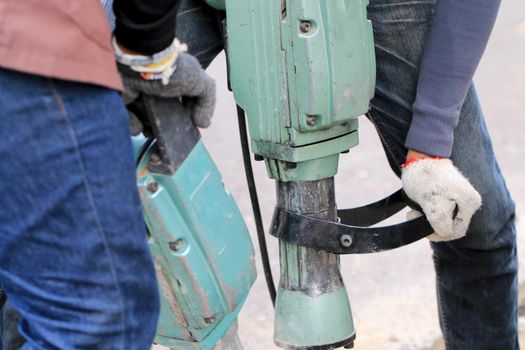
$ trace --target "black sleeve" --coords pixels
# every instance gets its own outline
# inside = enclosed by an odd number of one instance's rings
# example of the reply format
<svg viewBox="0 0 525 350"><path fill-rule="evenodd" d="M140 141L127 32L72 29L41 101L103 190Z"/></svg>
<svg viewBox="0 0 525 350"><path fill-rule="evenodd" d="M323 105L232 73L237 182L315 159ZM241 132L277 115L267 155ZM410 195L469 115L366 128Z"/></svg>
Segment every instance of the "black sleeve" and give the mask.
<svg viewBox="0 0 525 350"><path fill-rule="evenodd" d="M115 0L113 4L113 8L116 18L116 25L114 33L118 42L128 49L146 55L150 55L160 51L169 46L175 38L175 32L176 14L180 0Z"/></svg>

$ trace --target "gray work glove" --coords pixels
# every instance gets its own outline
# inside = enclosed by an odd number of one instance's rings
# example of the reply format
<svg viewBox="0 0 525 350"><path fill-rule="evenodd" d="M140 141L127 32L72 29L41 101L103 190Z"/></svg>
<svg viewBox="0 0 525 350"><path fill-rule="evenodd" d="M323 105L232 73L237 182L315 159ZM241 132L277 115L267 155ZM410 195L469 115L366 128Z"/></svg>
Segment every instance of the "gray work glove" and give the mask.
<svg viewBox="0 0 525 350"><path fill-rule="evenodd" d="M410 164L402 169L402 181L404 190L410 199L418 203L435 232L428 237L431 241L445 241L457 239L465 236L472 217L481 206L482 201L480 195L449 159L420 159ZM408 212L408 219L416 218L420 213L416 211Z"/></svg>
<svg viewBox="0 0 525 350"><path fill-rule="evenodd" d="M118 65L125 90L123 96L124 103L128 105L138 98L140 94L160 97L189 99L191 103L184 104L192 109L191 113L194 124L198 127L205 128L210 125L214 110L216 99L215 82L204 70L196 58L184 52L187 49L176 40L173 45L162 52L151 56L137 56L136 60L132 55L119 53L114 41L114 46L117 57Z"/></svg>

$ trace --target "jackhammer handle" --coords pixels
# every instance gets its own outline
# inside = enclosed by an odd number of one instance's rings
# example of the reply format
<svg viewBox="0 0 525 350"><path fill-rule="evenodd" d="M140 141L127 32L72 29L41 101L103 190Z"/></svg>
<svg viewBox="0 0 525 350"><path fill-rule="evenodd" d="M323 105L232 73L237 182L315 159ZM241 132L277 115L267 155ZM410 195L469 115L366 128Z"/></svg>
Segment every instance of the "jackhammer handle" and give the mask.
<svg viewBox="0 0 525 350"><path fill-rule="evenodd" d="M201 137L198 129L193 123L191 116L192 111L191 100L184 101L179 98L168 98L146 95L142 95L127 108L138 117L156 141L157 153L159 157L152 160L148 165L149 171L170 175L174 174Z"/></svg>

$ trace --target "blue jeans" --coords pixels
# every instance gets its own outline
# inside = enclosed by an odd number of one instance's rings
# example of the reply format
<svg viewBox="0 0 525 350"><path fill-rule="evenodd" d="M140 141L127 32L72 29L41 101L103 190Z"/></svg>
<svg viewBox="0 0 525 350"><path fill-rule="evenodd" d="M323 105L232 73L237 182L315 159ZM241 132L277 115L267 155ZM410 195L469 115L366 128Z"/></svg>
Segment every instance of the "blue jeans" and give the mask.
<svg viewBox="0 0 525 350"><path fill-rule="evenodd" d="M518 266L514 217L515 208L496 160L478 99L472 85L463 105L458 126L455 131L455 140L451 159L484 198L482 208L474 215L466 237L456 241L431 244L436 272L436 283L441 327L448 350L518 349L518 331L517 278ZM398 176L407 151L403 145L411 120L411 105L414 100L425 36L430 24L435 1L371 0L367 12L373 23L377 63L377 87L368 116L377 129L392 168Z"/></svg>
<svg viewBox="0 0 525 350"><path fill-rule="evenodd" d="M514 219L514 204L509 194L496 160L477 96L472 86L465 101L456 133L452 159L483 197L483 208L475 214L466 238L457 241L432 244L437 279L436 283L439 308L440 322L447 349L451 350L518 349L517 306L517 272L518 268ZM404 162L407 150L403 145L412 117L411 107L414 100L419 72L419 64L436 0L370 0L368 15L373 24L377 64L377 86L368 116L376 127L393 171L400 176L400 164ZM180 8L177 20L177 37L188 44L190 53L197 57L203 66L207 66L222 49L217 13L206 6L202 0L184 0Z"/></svg>
<svg viewBox="0 0 525 350"><path fill-rule="evenodd" d="M100 87L51 79L0 69L0 283L7 293L9 302L23 317L17 329L26 339L25 349L149 349L155 332L159 309L159 299L153 263L149 252L136 184L127 113L117 92Z"/></svg>

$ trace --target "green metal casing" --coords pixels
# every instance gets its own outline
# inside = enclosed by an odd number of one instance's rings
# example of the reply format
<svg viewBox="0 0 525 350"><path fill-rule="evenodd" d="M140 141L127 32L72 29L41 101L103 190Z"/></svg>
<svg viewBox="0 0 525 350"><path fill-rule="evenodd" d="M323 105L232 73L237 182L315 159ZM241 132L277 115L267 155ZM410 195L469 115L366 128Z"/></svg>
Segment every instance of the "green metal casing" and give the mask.
<svg viewBox="0 0 525 350"><path fill-rule="evenodd" d="M225 10L225 0L205 0L208 5L216 9L221 10Z"/></svg>
<svg viewBox="0 0 525 350"><path fill-rule="evenodd" d="M183 163L172 176L150 173L147 169L151 148L137 168L138 186L143 206L146 223L150 233L149 244L155 263L161 297L161 312L155 342L173 349L211 349L235 323L239 312L256 277L253 246L249 234L237 205L231 195L224 187L220 174L203 144L199 141ZM136 152L144 140L134 139Z"/></svg>
<svg viewBox="0 0 525 350"><path fill-rule="evenodd" d="M247 113L253 152L267 159L268 170L271 177L282 181L301 180L313 180L334 175L337 169L337 154L358 144L356 117L366 112L374 90L375 74L375 61L371 23L366 17L366 0L258 0L244 1L226 0L228 38L228 54L231 85L237 102ZM316 159L317 164L306 166L300 163Z"/></svg>
<svg viewBox="0 0 525 350"><path fill-rule="evenodd" d="M367 112L375 87L375 57L371 22L367 18L368 0L226 0L228 57L231 86L237 103L247 114L253 152L265 159L269 176L279 181L280 194L289 199L280 204L287 209L308 215L320 215L330 220L325 211L311 209L324 201L336 203L334 193L320 190L323 184L337 173L339 153L358 145L358 116ZM281 275L275 308L274 343L287 349L330 349L351 344L355 336L349 300L339 272L339 258L329 253L281 242ZM282 183L298 184L287 189ZM315 274L322 269L325 273L320 278Z"/></svg>
<svg viewBox="0 0 525 350"><path fill-rule="evenodd" d="M276 311L274 333L274 341L280 346L288 349L312 347L316 346L320 347L326 344L336 344L343 339L354 336L355 338L355 333L350 304L345 288L341 288L335 291L312 297L300 291L280 290L276 303Z"/></svg>

